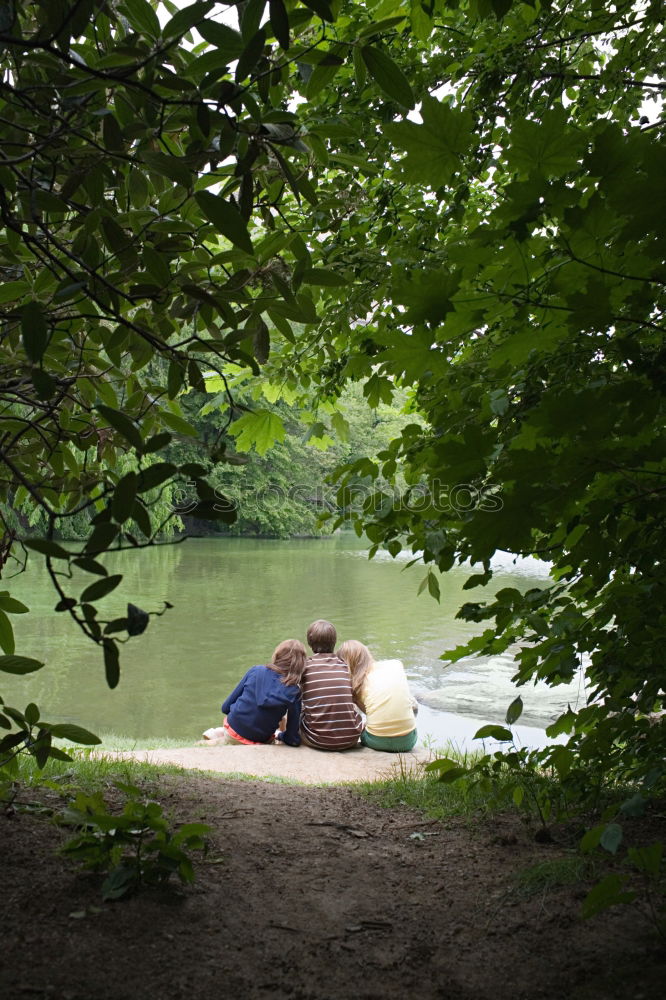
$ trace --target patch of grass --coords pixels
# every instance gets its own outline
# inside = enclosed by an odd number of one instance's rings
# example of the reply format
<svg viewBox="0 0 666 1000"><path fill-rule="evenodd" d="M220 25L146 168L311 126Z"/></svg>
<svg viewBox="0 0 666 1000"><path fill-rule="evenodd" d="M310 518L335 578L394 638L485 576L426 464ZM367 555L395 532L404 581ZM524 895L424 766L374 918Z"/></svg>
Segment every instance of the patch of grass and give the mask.
<svg viewBox="0 0 666 1000"><path fill-rule="evenodd" d="M257 782L287 785L295 785L312 787L309 784L296 779L273 775L255 775L244 772L231 772L209 771L197 770L196 774L217 778L223 778L227 780L250 782Z"/></svg>
<svg viewBox="0 0 666 1000"><path fill-rule="evenodd" d="M487 805L486 798L475 788L470 788L464 780L446 784L438 781L436 775L425 771L422 764L407 763L404 758L400 758L400 771L395 777L367 782L357 782L350 787L380 806L387 808L402 806L418 809L434 819L441 819L451 816L471 816ZM449 746L434 753L432 757L446 757L464 766L471 765L474 754Z"/></svg>
<svg viewBox="0 0 666 1000"><path fill-rule="evenodd" d="M27 789L51 784L63 790L80 789L87 792L92 792L118 781L129 784L146 783L158 784L165 775L185 775L185 769L176 765L152 764L131 760L118 759L95 749L68 749L74 759L69 762L50 759L44 770L39 770L32 756L21 754L18 759L19 765L18 779Z"/></svg>
<svg viewBox="0 0 666 1000"><path fill-rule="evenodd" d="M436 777L418 774L413 776L401 776L397 778L371 782L360 782L353 785L353 789L375 803L385 808L408 807L420 810L426 815L435 819L442 819L450 816L473 815L483 803L481 798L474 790L470 792L462 782L446 785L437 781Z"/></svg>
<svg viewBox="0 0 666 1000"><path fill-rule="evenodd" d="M516 872L514 876L516 893L525 899L538 894L545 894L552 889L560 886L573 885L593 876L595 867L592 859L578 855L573 855L541 861L537 864Z"/></svg>

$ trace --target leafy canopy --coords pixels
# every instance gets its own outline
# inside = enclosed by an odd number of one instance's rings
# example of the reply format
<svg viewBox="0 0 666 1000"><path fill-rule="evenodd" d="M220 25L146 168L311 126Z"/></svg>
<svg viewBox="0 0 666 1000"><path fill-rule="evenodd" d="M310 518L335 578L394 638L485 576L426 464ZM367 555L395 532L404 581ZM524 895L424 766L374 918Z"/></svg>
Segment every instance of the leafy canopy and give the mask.
<svg viewBox="0 0 666 1000"><path fill-rule="evenodd" d="M48 526L42 549L59 593L59 603L104 650L109 682L118 680L118 642L129 621L101 622L94 601L66 592L71 553L51 541L55 522L93 506L93 525L82 567L101 577L99 556L110 546L147 544L156 534L148 494L183 476L196 484L200 516L230 518L206 480L212 465L234 459L233 439L263 448L278 426L259 413L246 418L229 403L227 419L200 463L159 461L167 444L197 435L179 405L184 388L202 389L204 371L215 371L224 385L230 362L287 386L313 406L334 404L345 381L361 381L370 407L387 401L395 385L412 385L421 415L383 450L339 470L341 494L359 473L428 488L431 503L375 505L359 517L372 541L396 554L404 544L442 571L468 558L481 565L468 588L487 582L497 548L552 560L556 579L550 589L500 591L491 605L471 601L460 612L468 619L495 622L469 649L488 654L521 640L517 679L560 682L585 669L592 703L566 716L580 753L655 782L663 775L664 727L634 721L662 704L664 420L664 144L660 100L645 111L644 100L663 94L661 4L494 0L272 3L161 5L142 0L1 1L0 289L3 498L9 505L20 488L43 510ZM25 711L20 731L31 739L33 712ZM217 13L234 8L238 27L221 22Z"/></svg>

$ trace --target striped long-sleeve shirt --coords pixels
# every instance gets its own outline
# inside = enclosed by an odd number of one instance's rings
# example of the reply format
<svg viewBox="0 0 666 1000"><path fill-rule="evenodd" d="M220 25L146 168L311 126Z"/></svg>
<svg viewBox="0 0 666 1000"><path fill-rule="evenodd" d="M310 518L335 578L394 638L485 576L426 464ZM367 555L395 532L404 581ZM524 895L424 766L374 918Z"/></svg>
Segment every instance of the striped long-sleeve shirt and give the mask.
<svg viewBox="0 0 666 1000"><path fill-rule="evenodd" d="M347 664L334 653L315 653L308 658L301 682L302 701L301 729L307 741L318 748L330 750L341 750L356 746L363 727L362 719L352 699L351 680Z"/></svg>

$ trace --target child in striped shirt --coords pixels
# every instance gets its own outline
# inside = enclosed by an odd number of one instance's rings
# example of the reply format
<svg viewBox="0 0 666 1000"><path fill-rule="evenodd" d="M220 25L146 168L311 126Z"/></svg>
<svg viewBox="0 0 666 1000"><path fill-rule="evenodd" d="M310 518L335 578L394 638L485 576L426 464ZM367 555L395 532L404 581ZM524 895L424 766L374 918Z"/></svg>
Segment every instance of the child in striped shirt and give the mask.
<svg viewBox="0 0 666 1000"><path fill-rule="evenodd" d="M343 750L357 746L363 726L362 718L353 701L351 680L348 666L334 651L337 636L334 626L326 620L318 620L309 625L306 638L313 654L307 659L301 681L302 701L302 710L300 727L301 739L304 744L321 750Z"/></svg>

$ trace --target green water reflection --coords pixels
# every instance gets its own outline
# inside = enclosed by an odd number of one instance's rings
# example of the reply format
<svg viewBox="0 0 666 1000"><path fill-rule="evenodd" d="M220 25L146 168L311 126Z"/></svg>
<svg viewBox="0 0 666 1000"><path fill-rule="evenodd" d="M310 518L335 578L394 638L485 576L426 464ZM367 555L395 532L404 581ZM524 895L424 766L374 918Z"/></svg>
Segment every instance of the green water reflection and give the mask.
<svg viewBox="0 0 666 1000"><path fill-rule="evenodd" d="M367 560L362 542L346 533L331 539L278 541L242 539L190 540L182 544L108 555L108 569L125 575L121 589L100 602L100 617L124 615L127 600L147 610L158 609L166 599L175 606L161 618L152 618L147 633L123 646L121 684L111 693L105 684L101 654L64 614L54 615L55 596L37 558L27 573L3 584L31 607L32 614L14 618L18 652L47 661L43 671L21 678L3 676L3 693L9 703L22 707L31 700L47 708L51 721L75 721L99 732L116 732L141 739L172 737L189 740L218 720L220 702L249 666L266 661L275 645L286 637L303 637L310 620L327 617L337 625L339 638L356 637L367 643L378 657L400 657L404 662L413 688L433 719L439 709L484 718L501 718L513 693L509 679L513 665L509 656L445 667L438 655L475 632L477 627L454 619L463 598L462 585L469 574L465 568L452 571L441 578L441 604L415 592L425 569L386 558ZM525 722L543 726L566 703L569 692L529 691ZM544 585L544 578L506 567L491 587Z"/></svg>

